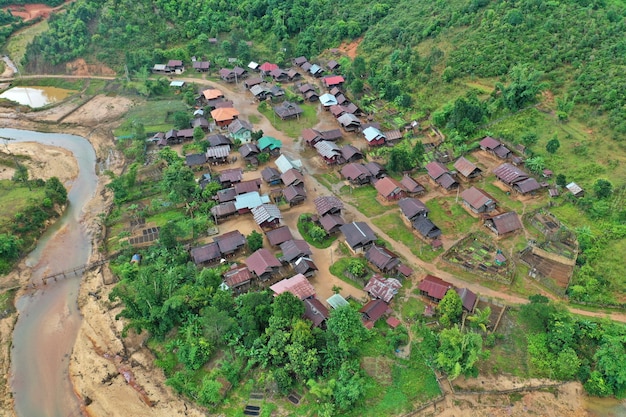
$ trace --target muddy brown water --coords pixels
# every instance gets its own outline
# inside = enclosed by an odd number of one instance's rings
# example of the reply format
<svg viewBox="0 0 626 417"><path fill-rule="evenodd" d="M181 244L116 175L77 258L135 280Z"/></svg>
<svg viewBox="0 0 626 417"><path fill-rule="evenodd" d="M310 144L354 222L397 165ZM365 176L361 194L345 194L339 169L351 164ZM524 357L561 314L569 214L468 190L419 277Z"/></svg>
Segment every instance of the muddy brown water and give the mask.
<svg viewBox="0 0 626 417"><path fill-rule="evenodd" d="M68 376L69 359L82 318L76 302L82 276L69 275L28 292L17 300L16 305L19 315L14 331L11 355L11 386L17 415L21 417L68 417L81 415L80 406ZM52 134L10 129L0 129L0 136L22 142L36 142L68 149L76 157L79 167L79 177L70 184L71 189L68 195L69 205L61 219L42 236L35 250L28 255L26 262L32 269L31 283L40 284L43 276L87 263L91 252L91 240L81 222L82 213L86 203L93 197L98 181L95 171L96 155L90 143L82 137L63 134Z"/></svg>
<svg viewBox="0 0 626 417"><path fill-rule="evenodd" d="M56 87L46 86L44 87L14 87L7 90L0 94L0 98L7 99L32 108L39 108L62 100L76 92L74 91Z"/></svg>

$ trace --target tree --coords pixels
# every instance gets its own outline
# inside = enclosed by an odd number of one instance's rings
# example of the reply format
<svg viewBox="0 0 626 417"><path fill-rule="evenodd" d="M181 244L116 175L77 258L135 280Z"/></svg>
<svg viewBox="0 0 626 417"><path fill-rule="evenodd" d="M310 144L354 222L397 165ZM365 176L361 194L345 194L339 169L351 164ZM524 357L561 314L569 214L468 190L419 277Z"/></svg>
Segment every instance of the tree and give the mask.
<svg viewBox="0 0 626 417"><path fill-rule="evenodd" d="M295 319L301 318L305 312L304 306L300 299L299 299L290 292L285 292L274 298L274 301L272 305L272 315L285 320L290 323Z"/></svg>
<svg viewBox="0 0 626 417"><path fill-rule="evenodd" d="M481 330L486 333L487 331L487 325L489 324L489 320L491 313L491 309L488 305L485 309L481 310L478 308L476 308L473 315L467 317L471 327Z"/></svg>
<svg viewBox="0 0 626 417"><path fill-rule="evenodd" d="M28 170L26 166L20 163L17 163L13 177L12 176L12 181L17 182L22 182L26 183L28 181L29 175Z"/></svg>
<svg viewBox="0 0 626 417"><path fill-rule="evenodd" d="M482 345L482 339L480 335L476 333L470 332L462 334L457 326L452 328L442 330L439 336L439 346L435 361L438 367L448 374L448 378L452 380L456 379L460 374L469 375L475 373L475 363L483 356Z"/></svg>
<svg viewBox="0 0 626 417"><path fill-rule="evenodd" d="M415 164L419 165L424 162L426 153L425 151L424 144L418 139L413 147L412 151L412 155Z"/></svg>
<svg viewBox="0 0 626 417"><path fill-rule="evenodd" d="M355 277L360 277L364 275L366 271L366 267L362 259L358 258L352 258L348 263L346 267L347 272L348 272Z"/></svg>
<svg viewBox="0 0 626 417"><path fill-rule="evenodd" d="M448 290L443 298L438 305L437 308L440 314L439 323L445 327L449 327L459 322L462 314L462 301L458 293L453 290Z"/></svg>
<svg viewBox="0 0 626 417"><path fill-rule="evenodd" d="M178 204L190 200L197 186L193 172L189 167L185 166L181 163L175 163L175 164L168 166L165 170L160 184L162 191L168 193L168 198L174 203Z"/></svg>
<svg viewBox="0 0 626 417"><path fill-rule="evenodd" d="M605 334L602 338L602 344L596 352L594 358L597 362L596 369L600 372L603 380L613 393L623 393L626 388L626 367L624 366L626 359L626 334L622 330L621 334Z"/></svg>
<svg viewBox="0 0 626 417"><path fill-rule="evenodd" d="M183 231L177 223L173 221L169 221L159 229L159 242L166 248L170 249L175 247L178 243L178 239L184 235Z"/></svg>
<svg viewBox="0 0 626 417"><path fill-rule="evenodd" d="M593 189L595 194L598 199L604 199L610 196L613 190L613 186L611 182L605 179L599 178L601 179L597 179L593 185Z"/></svg>
<svg viewBox="0 0 626 417"><path fill-rule="evenodd" d="M387 169L392 172L397 173L409 170L413 168L413 159L410 151L406 147L402 146L396 146L391 149L387 165Z"/></svg>
<svg viewBox="0 0 626 417"><path fill-rule="evenodd" d="M65 187L57 177L51 177L46 181L45 188L45 193L46 197L50 198L54 203L59 204L65 204L67 201L67 190Z"/></svg>
<svg viewBox="0 0 626 417"><path fill-rule="evenodd" d="M198 392L198 402L205 407L218 405L222 398L221 394L222 384L206 375L202 380L202 384Z"/></svg>
<svg viewBox="0 0 626 417"><path fill-rule="evenodd" d="M557 137L555 136L547 142L546 147L546 151L552 154L556 153L557 151L560 147L560 143Z"/></svg>
<svg viewBox="0 0 626 417"><path fill-rule="evenodd" d="M540 174L545 167L545 162L543 157L539 156L533 156L535 157L528 158L525 163L529 170L535 174Z"/></svg>
<svg viewBox="0 0 626 417"><path fill-rule="evenodd" d="M182 111L178 111L173 114L174 124L177 129L185 129L189 128L190 124L190 118L188 114L186 112Z"/></svg>
<svg viewBox="0 0 626 417"><path fill-rule="evenodd" d="M321 242L325 239L327 235L325 230L321 227L314 224L310 224L312 225L308 228L307 232L310 238L315 242Z"/></svg>
<svg viewBox="0 0 626 417"><path fill-rule="evenodd" d="M363 326L360 313L348 305L333 310L327 322L328 350L327 355L334 355L340 359L339 364L353 354L357 352L361 343L367 339L368 335L367 329Z"/></svg>
<svg viewBox="0 0 626 417"><path fill-rule="evenodd" d="M558 186L565 187L567 184L567 180L565 175L561 173L556 175L556 183Z"/></svg>
<svg viewBox="0 0 626 417"><path fill-rule="evenodd" d="M259 249L263 247L263 237L260 233L255 230L253 230L247 237L247 241L248 247L251 252L254 252Z"/></svg>
<svg viewBox="0 0 626 417"><path fill-rule="evenodd" d="M204 131L201 127L197 126L196 128L195 126L193 133L193 137L194 141L198 142L202 140L203 139L205 135Z"/></svg>
<svg viewBox="0 0 626 417"><path fill-rule="evenodd" d="M500 94L503 104L511 111L518 111L528 104L534 102L538 93L546 87L545 83L539 83L542 73L532 69L527 65L514 65L509 72L509 77L511 81L507 87L501 83L496 83L495 91Z"/></svg>
<svg viewBox="0 0 626 417"><path fill-rule="evenodd" d="M525 146L529 147L535 144L538 140L539 139L537 134L532 132L527 132L521 136L521 141Z"/></svg>
<svg viewBox="0 0 626 417"><path fill-rule="evenodd" d="M4 234L0 234L0 259L4 259L10 261L15 259L19 256L20 252L20 248L23 243L19 237L6 233L2 233Z"/></svg>
<svg viewBox="0 0 626 417"><path fill-rule="evenodd" d="M264 152L257 154L257 159L260 165L267 163L269 161L270 157L269 153Z"/></svg>

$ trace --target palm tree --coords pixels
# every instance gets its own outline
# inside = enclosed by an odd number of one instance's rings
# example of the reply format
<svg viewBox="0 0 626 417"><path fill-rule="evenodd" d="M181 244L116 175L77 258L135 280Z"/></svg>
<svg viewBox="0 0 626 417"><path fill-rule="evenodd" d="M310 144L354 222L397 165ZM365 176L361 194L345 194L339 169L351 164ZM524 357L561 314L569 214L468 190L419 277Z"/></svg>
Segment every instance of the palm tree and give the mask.
<svg viewBox="0 0 626 417"><path fill-rule="evenodd" d="M483 332L487 333L487 325L489 324L489 320L491 313L491 309L488 305L482 312L479 308L476 308L473 315L467 317L467 319L470 323L471 327L480 328Z"/></svg>

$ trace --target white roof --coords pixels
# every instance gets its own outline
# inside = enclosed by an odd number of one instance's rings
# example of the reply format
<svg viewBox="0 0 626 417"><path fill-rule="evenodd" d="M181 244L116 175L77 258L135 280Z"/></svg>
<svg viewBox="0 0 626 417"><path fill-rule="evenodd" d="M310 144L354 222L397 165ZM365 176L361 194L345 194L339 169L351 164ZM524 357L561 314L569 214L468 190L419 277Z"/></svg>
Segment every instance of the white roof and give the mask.
<svg viewBox="0 0 626 417"><path fill-rule="evenodd" d="M259 65L257 62L252 61L248 64L248 68L255 70L256 69L260 66Z"/></svg>
<svg viewBox="0 0 626 417"><path fill-rule="evenodd" d="M204 114L204 110L202 109L198 109L194 111L193 115L196 116L203 116Z"/></svg>
<svg viewBox="0 0 626 417"><path fill-rule="evenodd" d="M574 182L572 182L568 184L567 183L566 187L571 193L575 195L580 193L583 192L583 189L578 185Z"/></svg>
<svg viewBox="0 0 626 417"><path fill-rule="evenodd" d="M275 160L275 164L282 175L290 169L295 169L301 172L302 164L301 160L292 160L283 154L282 154Z"/></svg>
<svg viewBox="0 0 626 417"><path fill-rule="evenodd" d="M167 66L164 64L155 64L153 68L153 70L166 70Z"/></svg>
<svg viewBox="0 0 626 417"><path fill-rule="evenodd" d="M171 87L183 87L185 83L185 81L171 81L170 84Z"/></svg>
<svg viewBox="0 0 626 417"><path fill-rule="evenodd" d="M260 195L257 191L241 194L236 196L235 205L236 210L246 209L244 208L250 209L254 208L266 203L270 203L270 198L266 195Z"/></svg>
<svg viewBox="0 0 626 417"><path fill-rule="evenodd" d="M325 106L330 106L339 104L338 103L336 98L333 94L325 93L319 97L319 101Z"/></svg>
<svg viewBox="0 0 626 417"><path fill-rule="evenodd" d="M385 135L378 129L372 126L371 126L362 131L367 141L370 142L380 136L385 137Z"/></svg>

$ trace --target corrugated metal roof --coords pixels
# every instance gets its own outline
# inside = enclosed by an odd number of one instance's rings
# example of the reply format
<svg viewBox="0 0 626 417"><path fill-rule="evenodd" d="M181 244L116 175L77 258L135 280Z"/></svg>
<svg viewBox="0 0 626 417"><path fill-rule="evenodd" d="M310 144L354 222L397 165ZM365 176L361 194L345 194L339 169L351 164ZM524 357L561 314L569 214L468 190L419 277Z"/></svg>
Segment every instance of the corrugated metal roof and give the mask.
<svg viewBox="0 0 626 417"><path fill-rule="evenodd" d="M221 145L219 146L209 147L206 152L206 157L209 158L226 158L229 156L230 152L230 146L228 145Z"/></svg>
<svg viewBox="0 0 626 417"><path fill-rule="evenodd" d="M260 225L266 222L270 222L278 219L282 219L283 217L279 209L276 205L272 204L263 204L258 206L251 209L255 222Z"/></svg>
<svg viewBox="0 0 626 417"><path fill-rule="evenodd" d="M235 206L237 210L248 209L252 209L266 203L270 202L269 196L265 195L261 196L257 191L243 194L237 196L235 202Z"/></svg>

